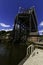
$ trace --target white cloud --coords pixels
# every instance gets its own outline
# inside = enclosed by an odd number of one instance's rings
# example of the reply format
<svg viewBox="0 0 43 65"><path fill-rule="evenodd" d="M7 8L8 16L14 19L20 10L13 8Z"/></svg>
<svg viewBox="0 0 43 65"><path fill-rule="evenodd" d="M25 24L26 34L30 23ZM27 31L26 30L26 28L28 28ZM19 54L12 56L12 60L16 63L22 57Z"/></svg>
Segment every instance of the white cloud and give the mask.
<svg viewBox="0 0 43 65"><path fill-rule="evenodd" d="M4 31L12 31L14 29L7 29Z"/></svg>
<svg viewBox="0 0 43 65"><path fill-rule="evenodd" d="M1 29L0 31L4 30L5 31L12 31L14 29Z"/></svg>
<svg viewBox="0 0 43 65"><path fill-rule="evenodd" d="M38 33L41 35L42 35L42 33Z"/></svg>
<svg viewBox="0 0 43 65"><path fill-rule="evenodd" d="M40 26L43 26L43 20L40 24Z"/></svg>
<svg viewBox="0 0 43 65"><path fill-rule="evenodd" d="M43 32L43 30L38 31L41 32Z"/></svg>
<svg viewBox="0 0 43 65"><path fill-rule="evenodd" d="M5 27L9 27L11 26L4 23L0 23L0 26Z"/></svg>
<svg viewBox="0 0 43 65"><path fill-rule="evenodd" d="M43 34L43 30L40 30L39 33L41 36Z"/></svg>

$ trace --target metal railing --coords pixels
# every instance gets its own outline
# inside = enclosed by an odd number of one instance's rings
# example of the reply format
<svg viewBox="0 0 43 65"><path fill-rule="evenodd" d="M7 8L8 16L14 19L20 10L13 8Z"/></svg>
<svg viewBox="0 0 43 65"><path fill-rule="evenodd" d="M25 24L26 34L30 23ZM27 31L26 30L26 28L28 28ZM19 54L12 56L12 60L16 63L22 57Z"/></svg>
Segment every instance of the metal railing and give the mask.
<svg viewBox="0 0 43 65"><path fill-rule="evenodd" d="M29 55L30 57L30 55L34 50L35 48L33 44L31 44L31 45L27 47L27 54L25 55Z"/></svg>

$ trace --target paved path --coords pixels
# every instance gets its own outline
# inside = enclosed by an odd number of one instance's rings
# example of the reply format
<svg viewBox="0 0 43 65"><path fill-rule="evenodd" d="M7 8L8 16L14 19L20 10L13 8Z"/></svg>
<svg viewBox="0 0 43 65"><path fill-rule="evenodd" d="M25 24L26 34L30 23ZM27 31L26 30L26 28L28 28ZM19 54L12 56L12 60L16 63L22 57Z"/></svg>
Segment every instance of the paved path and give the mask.
<svg viewBox="0 0 43 65"><path fill-rule="evenodd" d="M35 49L35 50L25 62L23 65L43 65L43 50L39 49Z"/></svg>

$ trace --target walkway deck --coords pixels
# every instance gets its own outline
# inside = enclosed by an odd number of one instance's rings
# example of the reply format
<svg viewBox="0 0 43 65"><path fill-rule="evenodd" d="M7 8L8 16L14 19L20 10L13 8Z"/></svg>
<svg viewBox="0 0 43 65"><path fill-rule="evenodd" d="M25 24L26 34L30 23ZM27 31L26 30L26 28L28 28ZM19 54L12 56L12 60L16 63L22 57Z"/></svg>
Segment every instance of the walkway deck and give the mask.
<svg viewBox="0 0 43 65"><path fill-rule="evenodd" d="M35 49L34 51L30 56L24 63L23 65L43 65L43 50L41 49Z"/></svg>

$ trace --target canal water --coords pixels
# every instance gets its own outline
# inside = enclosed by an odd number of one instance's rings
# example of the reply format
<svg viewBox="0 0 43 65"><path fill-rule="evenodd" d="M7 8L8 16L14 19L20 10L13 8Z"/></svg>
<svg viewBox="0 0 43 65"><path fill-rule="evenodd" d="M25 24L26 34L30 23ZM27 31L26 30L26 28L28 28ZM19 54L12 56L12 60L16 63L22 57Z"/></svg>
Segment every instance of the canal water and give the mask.
<svg viewBox="0 0 43 65"><path fill-rule="evenodd" d="M22 45L13 46L13 48L11 45L11 47L4 44L0 44L0 65L18 65L19 62L25 57L26 53L26 46Z"/></svg>
<svg viewBox="0 0 43 65"><path fill-rule="evenodd" d="M0 65L8 65L9 57L9 51L6 46L7 45L1 44L0 45Z"/></svg>

